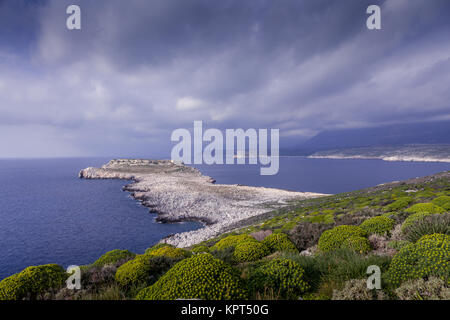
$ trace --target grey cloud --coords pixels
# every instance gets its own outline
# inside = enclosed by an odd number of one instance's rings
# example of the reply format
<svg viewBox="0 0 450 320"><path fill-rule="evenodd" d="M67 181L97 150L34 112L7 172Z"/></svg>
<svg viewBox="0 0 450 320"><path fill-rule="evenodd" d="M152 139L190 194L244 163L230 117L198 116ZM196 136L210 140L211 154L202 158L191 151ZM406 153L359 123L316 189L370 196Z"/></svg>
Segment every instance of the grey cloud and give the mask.
<svg viewBox="0 0 450 320"><path fill-rule="evenodd" d="M12 125L17 142L23 141L29 130L29 139L33 139L32 127L42 131L39 140L46 139L64 154L88 154L141 153L145 150L156 150L167 155L171 130L178 127L191 127L194 120L203 120L207 126L221 128L280 128L282 135L293 141L304 139L324 129L338 127L372 126L378 124L443 118L449 116L450 46L447 41L450 30L450 2L443 0L397 0L375 1L382 6L382 31L368 31L365 26L365 8L374 1L328 1L324 0L294 1L220 1L197 0L173 1L82 1L0 1L0 128L6 133ZM82 7L82 31L68 31L65 27L65 8L74 2ZM179 102L195 100L201 107L180 109ZM24 131L18 136L17 131L21 125Z"/></svg>

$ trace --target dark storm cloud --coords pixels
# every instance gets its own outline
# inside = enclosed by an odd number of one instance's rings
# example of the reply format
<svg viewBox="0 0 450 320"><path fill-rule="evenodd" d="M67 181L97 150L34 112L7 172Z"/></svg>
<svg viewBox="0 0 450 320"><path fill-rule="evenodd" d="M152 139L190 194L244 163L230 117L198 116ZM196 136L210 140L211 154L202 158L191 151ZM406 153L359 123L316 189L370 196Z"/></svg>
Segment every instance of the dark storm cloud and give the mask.
<svg viewBox="0 0 450 320"><path fill-rule="evenodd" d="M48 143L45 150L54 150L49 154L77 154L98 153L102 154L133 153L144 148L169 150L171 130L177 127L191 127L193 120L203 120L207 126L222 128L280 128L282 135L293 140L304 139L321 130L334 127L358 127L397 122L439 119L449 116L450 50L450 3L444 0L330 1L321 0L297 1L225 1L195 0L173 1L162 0L144 1L23 1L0 1L0 128L14 138L0 145L3 149L17 137L17 143L33 143L34 138ZM82 31L68 31L65 27L65 9L70 4L79 4L82 10ZM368 31L365 25L366 9L369 4L379 4L382 8L382 31Z"/></svg>

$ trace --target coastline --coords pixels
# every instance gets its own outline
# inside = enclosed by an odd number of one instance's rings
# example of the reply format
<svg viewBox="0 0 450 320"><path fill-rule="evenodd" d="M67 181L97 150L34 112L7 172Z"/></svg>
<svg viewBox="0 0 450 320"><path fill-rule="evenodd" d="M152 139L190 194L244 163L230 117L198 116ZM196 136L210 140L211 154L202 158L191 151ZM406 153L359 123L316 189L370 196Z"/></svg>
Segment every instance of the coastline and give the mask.
<svg viewBox="0 0 450 320"><path fill-rule="evenodd" d="M353 155L341 155L335 154L337 155L311 155L306 158L313 159L328 159L345 160L349 159L372 160L380 160L393 162L397 161L406 162L435 162L450 163L450 158L438 158L426 157L404 156L375 156Z"/></svg>
<svg viewBox="0 0 450 320"><path fill-rule="evenodd" d="M405 144L407 145L385 146L379 146L359 147L335 149L315 152L307 158L318 159L377 159L385 161L422 162L433 162L450 163L450 144Z"/></svg>
<svg viewBox="0 0 450 320"><path fill-rule="evenodd" d="M173 163L169 160L144 160L122 159L120 160L112 160L100 168L87 167L79 172L79 178L86 179L114 179L133 180L130 184L124 185L123 190L130 192L132 197L158 215L157 221L164 222L197 221L204 223L204 227L197 230L174 234L160 241L179 247L188 247L200 242L214 237L224 232L231 231L230 228L241 221L284 207L291 201L313 198L326 195L317 193L287 191L281 189L235 185L216 184L214 179L204 175L197 169L180 164Z"/></svg>

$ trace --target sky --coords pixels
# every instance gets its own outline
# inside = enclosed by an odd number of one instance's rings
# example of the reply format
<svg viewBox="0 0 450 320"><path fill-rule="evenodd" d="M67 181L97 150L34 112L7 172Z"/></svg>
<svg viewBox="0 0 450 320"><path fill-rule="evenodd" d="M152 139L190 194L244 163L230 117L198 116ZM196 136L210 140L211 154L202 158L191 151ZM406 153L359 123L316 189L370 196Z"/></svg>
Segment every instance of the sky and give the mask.
<svg viewBox="0 0 450 320"><path fill-rule="evenodd" d="M172 131L177 128L192 129L194 120L201 120L208 128L278 128L284 144L297 144L326 129L360 128L390 124L450 119L450 0L333 0L220 0L128 0L67 1L63 0L0 0L0 157L144 156L165 157L170 155ZM368 30L366 9L371 3L381 6L382 30ZM68 30L66 9L72 3L81 7L81 30Z"/></svg>

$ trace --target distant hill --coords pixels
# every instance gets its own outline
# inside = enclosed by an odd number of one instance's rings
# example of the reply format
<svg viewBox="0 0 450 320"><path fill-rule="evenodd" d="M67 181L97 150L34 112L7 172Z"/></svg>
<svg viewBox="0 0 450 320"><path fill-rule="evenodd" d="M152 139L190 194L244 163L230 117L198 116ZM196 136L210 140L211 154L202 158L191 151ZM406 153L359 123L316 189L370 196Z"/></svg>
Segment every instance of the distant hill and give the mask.
<svg viewBox="0 0 450 320"><path fill-rule="evenodd" d="M348 148L344 148L332 150L320 151L316 152L309 156L311 158L346 159L379 159L387 161L409 161L432 162L445 162L450 163L450 144L415 144L413 145L379 146Z"/></svg>
<svg viewBox="0 0 450 320"><path fill-rule="evenodd" d="M390 146L412 144L450 144L450 121L439 121L433 122L406 124L401 124L367 128L331 130L326 130L321 132L312 138L297 147L283 150L281 154L288 155L308 155L318 151L335 149L376 146Z"/></svg>

